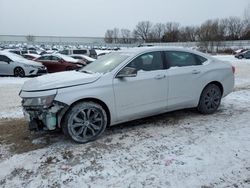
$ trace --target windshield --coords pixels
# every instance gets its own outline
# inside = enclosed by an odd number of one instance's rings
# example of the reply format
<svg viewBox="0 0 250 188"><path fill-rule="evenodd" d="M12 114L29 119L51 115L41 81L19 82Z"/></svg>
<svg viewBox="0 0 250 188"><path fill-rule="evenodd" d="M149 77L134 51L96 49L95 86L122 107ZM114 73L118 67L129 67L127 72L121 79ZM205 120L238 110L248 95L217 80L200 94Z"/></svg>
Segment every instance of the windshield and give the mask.
<svg viewBox="0 0 250 188"><path fill-rule="evenodd" d="M9 58L13 61L18 61L27 60L25 58L21 56L14 53L8 52L6 52L6 54L8 57Z"/></svg>
<svg viewBox="0 0 250 188"><path fill-rule="evenodd" d="M116 52L108 54L107 54L101 57L90 64L86 65L83 69L80 70L80 72L84 72L97 73L95 72L102 73L106 73L111 71L121 63L129 57L129 55L127 54Z"/></svg>

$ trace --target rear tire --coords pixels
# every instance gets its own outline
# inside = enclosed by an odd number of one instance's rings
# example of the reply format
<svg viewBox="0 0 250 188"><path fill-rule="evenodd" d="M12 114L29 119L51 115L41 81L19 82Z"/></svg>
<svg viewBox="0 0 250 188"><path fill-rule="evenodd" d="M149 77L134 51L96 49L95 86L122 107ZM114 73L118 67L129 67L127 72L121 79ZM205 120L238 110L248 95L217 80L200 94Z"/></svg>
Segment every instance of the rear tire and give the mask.
<svg viewBox="0 0 250 188"><path fill-rule="evenodd" d="M16 67L14 70L14 76L17 77L25 77L25 71L20 67Z"/></svg>
<svg viewBox="0 0 250 188"><path fill-rule="evenodd" d="M65 135L69 137L78 143L86 143L90 141L96 140L105 130L108 122L107 119L107 114L106 112L101 105L98 104L93 102L80 102L75 105L68 111L63 120L62 125L62 129Z"/></svg>
<svg viewBox="0 0 250 188"><path fill-rule="evenodd" d="M213 84L208 84L203 90L200 99L198 107L198 111L202 113L203 114L211 114L215 112L218 108L220 106L222 95L222 93L220 89L217 85Z"/></svg>
<svg viewBox="0 0 250 188"><path fill-rule="evenodd" d="M66 67L66 71L71 71L75 69L72 67Z"/></svg>

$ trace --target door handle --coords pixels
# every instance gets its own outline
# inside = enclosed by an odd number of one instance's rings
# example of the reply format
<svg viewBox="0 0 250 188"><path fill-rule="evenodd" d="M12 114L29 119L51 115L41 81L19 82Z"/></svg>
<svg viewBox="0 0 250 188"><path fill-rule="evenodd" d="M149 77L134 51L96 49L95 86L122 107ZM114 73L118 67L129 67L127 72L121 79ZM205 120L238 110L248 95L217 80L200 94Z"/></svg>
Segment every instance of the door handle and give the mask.
<svg viewBox="0 0 250 188"><path fill-rule="evenodd" d="M197 70L193 70L192 73L193 74L198 74L202 71Z"/></svg>
<svg viewBox="0 0 250 188"><path fill-rule="evenodd" d="M161 79L163 79L167 76L165 75L156 75L154 78L158 80Z"/></svg>

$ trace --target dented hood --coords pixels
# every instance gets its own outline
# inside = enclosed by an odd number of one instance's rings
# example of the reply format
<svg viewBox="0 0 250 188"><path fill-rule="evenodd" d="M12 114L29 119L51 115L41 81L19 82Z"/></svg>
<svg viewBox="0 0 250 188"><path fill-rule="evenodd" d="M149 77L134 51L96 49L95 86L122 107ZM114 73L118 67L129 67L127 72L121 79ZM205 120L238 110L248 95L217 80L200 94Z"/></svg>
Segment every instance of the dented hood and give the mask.
<svg viewBox="0 0 250 188"><path fill-rule="evenodd" d="M23 91L40 91L56 89L62 88L69 87L86 84L94 82L100 78L102 74L98 73L95 73L91 74L75 71L66 71L68 72L64 72L49 74L45 75L31 79L25 82L22 88Z"/></svg>

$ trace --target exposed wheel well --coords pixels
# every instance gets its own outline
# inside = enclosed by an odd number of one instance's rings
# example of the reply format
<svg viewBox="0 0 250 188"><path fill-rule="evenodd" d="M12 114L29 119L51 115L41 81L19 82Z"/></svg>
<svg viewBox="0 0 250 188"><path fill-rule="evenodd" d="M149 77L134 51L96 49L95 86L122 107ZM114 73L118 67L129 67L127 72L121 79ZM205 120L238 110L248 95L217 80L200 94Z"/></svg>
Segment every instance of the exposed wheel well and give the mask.
<svg viewBox="0 0 250 188"><path fill-rule="evenodd" d="M21 68L24 72L24 77L25 75L26 74L24 69L20 66L16 66L13 70L14 77L15 75L15 71L17 68Z"/></svg>
<svg viewBox="0 0 250 188"><path fill-rule="evenodd" d="M211 84L213 84L217 85L220 89L222 96L224 91L223 85L219 82L217 81L213 81L213 82L208 83L204 88Z"/></svg>
<svg viewBox="0 0 250 188"><path fill-rule="evenodd" d="M83 102L94 102L102 106L106 113L107 113L107 117L108 121L107 124L109 127L111 119L111 115L109 109L106 104L102 101L98 99L94 98L83 98L85 99L81 99L77 101L76 101L70 105L70 106L67 110L63 115L63 116L62 120L63 119L65 115L71 107L78 103Z"/></svg>

